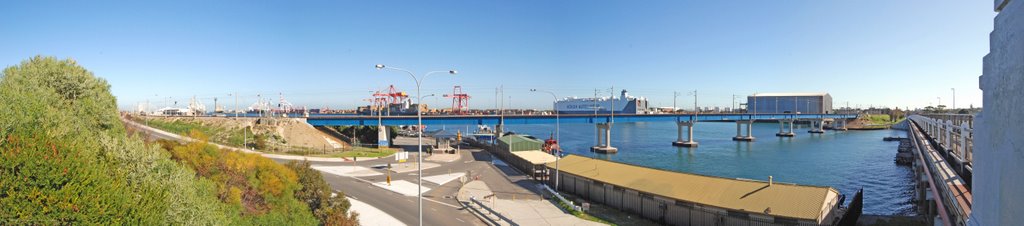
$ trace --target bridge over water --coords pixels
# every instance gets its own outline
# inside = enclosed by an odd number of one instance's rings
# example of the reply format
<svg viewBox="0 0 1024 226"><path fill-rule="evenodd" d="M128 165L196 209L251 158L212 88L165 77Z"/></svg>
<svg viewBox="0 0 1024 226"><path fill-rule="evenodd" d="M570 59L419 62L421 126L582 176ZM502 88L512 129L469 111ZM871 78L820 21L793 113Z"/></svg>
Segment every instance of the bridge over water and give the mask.
<svg viewBox="0 0 1024 226"><path fill-rule="evenodd" d="M838 122L837 128L845 128L846 119L856 119L856 114L720 114L573 114L551 115L431 115L422 117L423 125L495 125L496 131L500 134L504 125L513 124L549 124L562 123L591 123L596 125L599 143L592 147L593 151L605 153L616 153L618 149L611 146L611 128L614 122L668 122L675 123L678 128L678 137L671 145L687 147L695 147L699 145L693 138L693 128L697 122L737 122L737 134L732 140L749 142L755 139L752 135L752 124L756 121L779 121L779 132L776 136L789 137L795 136L792 125L796 121L810 121L813 126L809 133L823 133L823 126L826 121ZM417 116L394 116L348 115L346 116L313 116L306 119L308 123L314 126L373 125L417 125ZM746 128L746 134L742 133L744 124ZM783 130L788 122L789 130ZM687 128L684 134L683 126Z"/></svg>
<svg viewBox="0 0 1024 226"><path fill-rule="evenodd" d="M684 121L727 122L757 120L811 120L834 119L840 118L845 119L851 119L856 118L856 114L720 114L615 114L613 118L612 114L562 114L557 116L561 123L597 123L620 122L679 122ZM556 115L423 115L423 125L488 125L511 124L556 124ZM378 125L378 121L383 125L417 125L417 116L384 116L356 115L343 115L341 116L312 116L307 118L307 122L314 126L374 125Z"/></svg>

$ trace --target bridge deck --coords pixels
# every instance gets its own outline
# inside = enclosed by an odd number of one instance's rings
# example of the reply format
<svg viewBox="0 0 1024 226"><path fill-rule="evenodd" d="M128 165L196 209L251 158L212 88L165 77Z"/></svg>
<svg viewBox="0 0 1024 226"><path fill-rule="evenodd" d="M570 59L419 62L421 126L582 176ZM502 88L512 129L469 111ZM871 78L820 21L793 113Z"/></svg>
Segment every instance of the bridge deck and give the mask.
<svg viewBox="0 0 1024 226"><path fill-rule="evenodd" d="M856 114L696 114L615 114L614 118L609 114L563 114L558 116L561 123L594 123L617 122L655 122L660 121L667 122L696 120L701 121L720 121L761 120L773 120L786 119L809 120L813 119L856 118ZM423 120L423 125L495 125L502 121L506 124L554 124L556 119L555 115L424 115ZM383 116L357 115L355 116L313 116L306 119L308 123L315 126L366 125L376 125L379 119L382 125L417 125L417 116Z"/></svg>
<svg viewBox="0 0 1024 226"><path fill-rule="evenodd" d="M934 188L933 192L933 196L940 200L936 204L944 212L939 212L946 226L953 222L964 223L971 212L972 202L973 198L970 190L965 184L963 180L943 157L941 153L927 141L927 138L915 123L910 123L911 128L910 132L916 148L918 157L922 165L929 180L929 184Z"/></svg>

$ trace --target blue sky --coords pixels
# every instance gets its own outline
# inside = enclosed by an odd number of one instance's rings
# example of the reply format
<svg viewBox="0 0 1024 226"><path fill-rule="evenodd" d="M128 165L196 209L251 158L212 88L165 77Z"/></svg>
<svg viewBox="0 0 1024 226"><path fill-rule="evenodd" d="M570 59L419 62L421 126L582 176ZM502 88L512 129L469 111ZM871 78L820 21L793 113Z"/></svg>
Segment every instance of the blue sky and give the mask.
<svg viewBox="0 0 1024 226"><path fill-rule="evenodd" d="M981 92L977 85L995 13L987 1L803 1L395 1L345 2L270 1L257 3L237 1L110 2L106 1L7 1L0 3L0 67L14 65L36 54L72 58L109 82L122 108L148 100L161 107L168 97L183 103L194 94L211 105L214 97L234 103L227 93L240 92L242 106L254 102L257 94L275 97L282 92L290 102L311 107L351 108L365 103L370 91L392 84L414 93L414 84L406 74L372 69L378 63L419 72L454 69L461 72L458 76L434 75L424 81L424 95L449 93L453 85L460 85L473 96L471 108L494 107L496 86L504 86L514 108L547 108L551 97L527 91L532 88L555 90L560 96L592 96L595 89L626 89L635 95L649 97L651 106L672 106L672 91L699 90L701 105L731 106L733 94L745 95L757 92L830 92L837 105L920 107L940 101L950 106L951 88L956 88L957 106L981 106ZM451 101L433 97L425 99L426 104L447 106ZM681 97L680 102L690 103L692 97Z"/></svg>

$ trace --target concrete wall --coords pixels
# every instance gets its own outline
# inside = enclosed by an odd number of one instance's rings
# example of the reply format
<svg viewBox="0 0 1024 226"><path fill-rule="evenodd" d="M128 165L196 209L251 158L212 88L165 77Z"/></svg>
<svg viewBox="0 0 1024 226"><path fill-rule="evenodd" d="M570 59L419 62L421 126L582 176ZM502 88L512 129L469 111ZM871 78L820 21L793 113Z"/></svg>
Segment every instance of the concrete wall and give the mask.
<svg viewBox="0 0 1024 226"><path fill-rule="evenodd" d="M1024 0L995 0L995 9L1000 12L994 19L994 29L990 35L990 53L984 57L984 65L983 74L980 79L980 87L983 91L984 109L977 118L974 158L973 198L973 210L970 225L1016 225L1024 221L1024 153L1024 126L1019 122L1024 112L1024 75Z"/></svg>

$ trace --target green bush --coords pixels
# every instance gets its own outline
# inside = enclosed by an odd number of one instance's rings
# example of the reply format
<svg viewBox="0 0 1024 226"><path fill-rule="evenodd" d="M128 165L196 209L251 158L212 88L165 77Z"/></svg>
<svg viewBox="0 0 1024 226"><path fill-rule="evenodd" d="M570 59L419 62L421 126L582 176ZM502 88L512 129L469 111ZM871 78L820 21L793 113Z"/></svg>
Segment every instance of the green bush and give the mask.
<svg viewBox="0 0 1024 226"><path fill-rule="evenodd" d="M286 166L296 172L298 176L298 180L303 188L295 192L295 197L307 204L317 218L325 225L358 225L358 214L354 213L349 214L350 203L345 196L343 192L334 193L333 191L323 178L320 172L311 168L308 161L296 162L298 161L291 161Z"/></svg>
<svg viewBox="0 0 1024 226"><path fill-rule="evenodd" d="M194 172L170 160L167 154L154 147L148 147L140 139L127 136L118 116L115 99L109 92L111 86L71 60L60 60L50 57L34 57L17 65L6 68L0 76L0 111L0 188L0 224L123 224L146 225L171 224L232 224L224 207L210 191L214 188L212 182L194 178Z"/></svg>
<svg viewBox="0 0 1024 226"><path fill-rule="evenodd" d="M317 220L306 204L297 198L297 193L303 189L303 185L299 183L299 178L295 171L270 159L254 154L223 150L207 142L207 137L198 131L194 131L188 135L198 141L185 144L180 144L173 142L161 142L161 146L170 152L173 159L195 170L197 176L211 180L216 185L215 192L222 202L228 204L233 208L238 210L241 216L240 220L248 224L267 225L312 225L317 224Z"/></svg>

